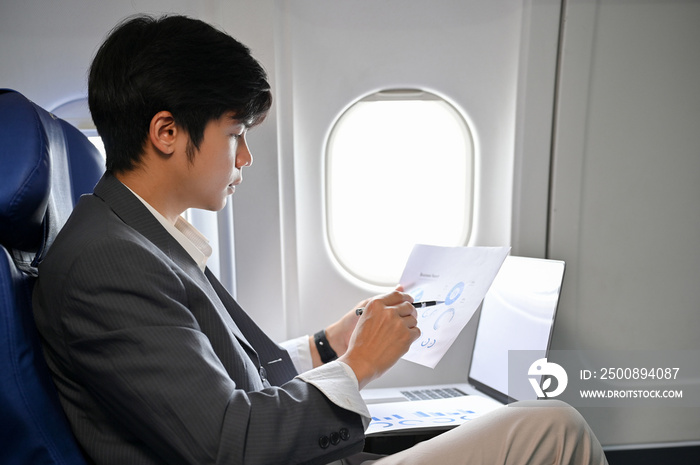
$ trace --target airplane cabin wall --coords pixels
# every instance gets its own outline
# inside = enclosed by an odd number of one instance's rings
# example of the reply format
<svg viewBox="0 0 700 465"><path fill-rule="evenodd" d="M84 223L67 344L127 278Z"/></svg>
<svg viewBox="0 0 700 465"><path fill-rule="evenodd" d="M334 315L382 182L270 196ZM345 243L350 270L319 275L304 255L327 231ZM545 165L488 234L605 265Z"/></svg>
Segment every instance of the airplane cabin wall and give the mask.
<svg viewBox="0 0 700 465"><path fill-rule="evenodd" d="M700 280L700 95L697 86L700 81L700 3L674 0L653 2L568 0L564 21L555 131L554 162L548 249L549 255L566 260L567 268L553 345L555 349L664 350L700 350ZM700 442L700 404L692 408L657 407L604 409L590 408L580 409L605 444L614 445L683 441ZM699 385L698 373L688 374L690 384Z"/></svg>
<svg viewBox="0 0 700 465"><path fill-rule="evenodd" d="M684 1L650 2L568 0L564 5L561 58L557 62L562 2L545 0L505 1L384 1L329 2L306 0L218 1L115 0L3 1L0 5L0 87L13 87L47 109L85 95L87 66L104 35L123 17L138 12L182 12L219 25L249 46L268 71L276 102L266 122L248 134L255 161L234 197L238 300L264 329L279 340L322 328L375 290L346 278L330 259L323 231L322 149L329 126L342 109L365 94L385 87L423 87L447 98L465 113L476 142L477 174L474 245L512 245L514 254L566 259L567 269L554 348L697 348L698 308L698 198L698 73L698 4ZM699 440L700 432L697 409L581 410L605 445ZM380 384L464 380L475 326L471 323L435 371L401 362Z"/></svg>
<svg viewBox="0 0 700 465"><path fill-rule="evenodd" d="M363 298L390 289L378 289L353 279L334 262L325 234L323 192L324 145L333 122L348 106L367 94L387 88L421 88L442 96L463 112L475 140L476 172L474 227L469 245L510 245L516 116L520 71L521 36L526 9L507 1L475 2L448 2L362 1L335 3L297 0L277 3L279 46L286 66L277 68L278 81L287 86L277 92L280 128L287 128L280 152L283 189L288 189L282 199L283 218L294 218L294 225L283 220L284 250L288 327L289 335L311 333L336 320ZM377 387L395 383L418 384L427 379L436 382L465 381L474 327L473 323L435 370L400 361L389 373L372 384ZM550 41L555 43L558 35L558 12L550 17ZM549 49L548 66L553 78L556 62L556 49ZM417 212L412 221L438 221L428 212ZM550 103L547 122L551 122L551 97L553 93L551 86L542 101ZM415 179L415 189L423 189L419 171ZM357 188L362 189L362 177L357 179ZM357 224L357 228L382 226ZM421 121L415 121L415 130L420 130ZM426 154L425 163L430 163L430 155Z"/></svg>

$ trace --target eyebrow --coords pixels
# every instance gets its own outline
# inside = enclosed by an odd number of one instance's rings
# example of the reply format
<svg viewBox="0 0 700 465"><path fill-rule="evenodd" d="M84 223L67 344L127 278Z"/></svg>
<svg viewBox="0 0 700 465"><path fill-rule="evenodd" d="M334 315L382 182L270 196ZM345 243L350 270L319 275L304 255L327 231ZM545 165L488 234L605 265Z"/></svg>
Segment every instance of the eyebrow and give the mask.
<svg viewBox="0 0 700 465"><path fill-rule="evenodd" d="M244 126L246 130L250 129L253 125L251 121L245 121L238 118L237 117L234 112L233 113L229 115L229 120L230 120L236 124L240 124Z"/></svg>

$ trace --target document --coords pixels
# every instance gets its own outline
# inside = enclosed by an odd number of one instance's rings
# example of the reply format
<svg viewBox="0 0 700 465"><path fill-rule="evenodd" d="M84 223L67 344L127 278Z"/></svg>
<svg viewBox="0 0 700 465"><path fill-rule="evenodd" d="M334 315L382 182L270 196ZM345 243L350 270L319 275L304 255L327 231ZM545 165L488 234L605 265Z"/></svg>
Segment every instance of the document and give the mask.
<svg viewBox="0 0 700 465"><path fill-rule="evenodd" d="M464 396L454 398L420 401L373 404L371 421L366 432L366 436L379 435L404 431L417 433L421 430L430 430L454 427L499 408L505 408L505 406L491 399L477 396Z"/></svg>
<svg viewBox="0 0 700 465"><path fill-rule="evenodd" d="M406 292L412 295L415 302L424 301L445 301L440 304L418 309L418 326L421 331L421 335L402 358L432 368L436 366L474 314L478 308L510 250L510 247L447 247L423 245L415 245L410 255L400 280Z"/></svg>

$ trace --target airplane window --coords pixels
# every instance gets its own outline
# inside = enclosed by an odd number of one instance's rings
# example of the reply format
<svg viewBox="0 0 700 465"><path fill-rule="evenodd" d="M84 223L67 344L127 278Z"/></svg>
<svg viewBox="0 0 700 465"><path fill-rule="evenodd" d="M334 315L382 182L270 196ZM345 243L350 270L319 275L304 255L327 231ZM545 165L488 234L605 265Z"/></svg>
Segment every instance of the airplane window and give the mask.
<svg viewBox="0 0 700 465"><path fill-rule="evenodd" d="M106 159L106 154L103 142L102 143L102 138L98 135L91 135L90 133L86 133L86 137L87 136L89 141L97 148L102 156L102 157Z"/></svg>
<svg viewBox="0 0 700 465"><path fill-rule="evenodd" d="M390 90L376 93L362 99L350 106L336 121L330 132L326 148L326 221L329 244L338 264L348 273L366 283L390 287L397 282L414 243L451 246L467 244L471 227L474 153L471 133L463 116L451 104L433 93L417 90Z"/></svg>
<svg viewBox="0 0 700 465"><path fill-rule="evenodd" d="M51 113L73 125L83 133L88 139L99 151L104 158L106 158L104 146L101 138L98 134L91 117L88 104L87 98L83 97L68 101L52 109Z"/></svg>

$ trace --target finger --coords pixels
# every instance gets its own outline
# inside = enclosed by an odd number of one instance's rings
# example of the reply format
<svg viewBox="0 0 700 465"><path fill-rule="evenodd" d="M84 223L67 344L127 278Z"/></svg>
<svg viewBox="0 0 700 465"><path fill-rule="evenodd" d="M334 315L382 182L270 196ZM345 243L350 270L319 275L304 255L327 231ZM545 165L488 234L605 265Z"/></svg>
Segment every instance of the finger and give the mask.
<svg viewBox="0 0 700 465"><path fill-rule="evenodd" d="M407 328L412 329L417 327L417 319L414 315L410 315L403 318L403 321Z"/></svg>
<svg viewBox="0 0 700 465"><path fill-rule="evenodd" d="M404 317L409 316L413 316L417 318L417 309L409 302L404 302L397 306L396 305L397 312L399 316Z"/></svg>
<svg viewBox="0 0 700 465"><path fill-rule="evenodd" d="M421 329L416 326L413 327L409 329L413 332L413 341L417 340L421 335Z"/></svg>
<svg viewBox="0 0 700 465"><path fill-rule="evenodd" d="M392 291L392 292L375 297L373 300L374 301L384 304L385 306L389 306L399 304L405 300L402 293L396 291Z"/></svg>
<svg viewBox="0 0 700 465"><path fill-rule="evenodd" d="M413 302L413 297L409 294L395 290L390 293L381 296L377 299L389 306L393 305L397 305L404 302Z"/></svg>
<svg viewBox="0 0 700 465"><path fill-rule="evenodd" d="M355 308L354 311L358 317L365 313L378 310L382 307L387 308L392 308L405 303L413 303L413 297L407 294L396 291L391 292L391 293L376 297L373 299L368 300L365 306Z"/></svg>

